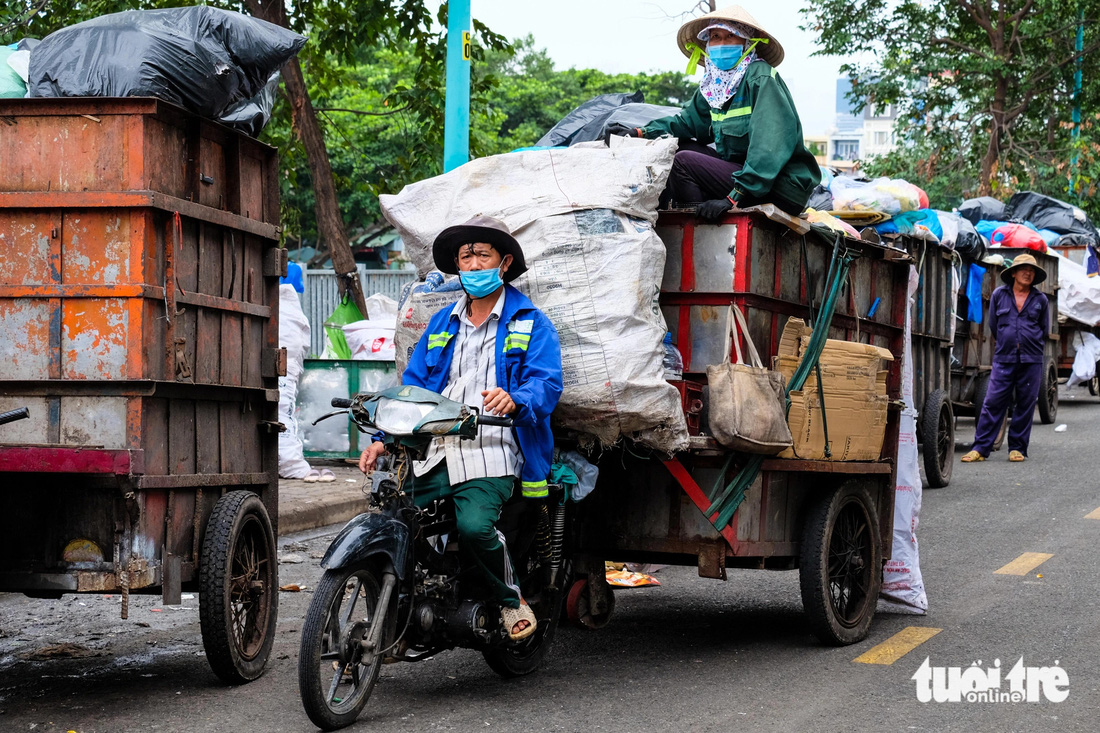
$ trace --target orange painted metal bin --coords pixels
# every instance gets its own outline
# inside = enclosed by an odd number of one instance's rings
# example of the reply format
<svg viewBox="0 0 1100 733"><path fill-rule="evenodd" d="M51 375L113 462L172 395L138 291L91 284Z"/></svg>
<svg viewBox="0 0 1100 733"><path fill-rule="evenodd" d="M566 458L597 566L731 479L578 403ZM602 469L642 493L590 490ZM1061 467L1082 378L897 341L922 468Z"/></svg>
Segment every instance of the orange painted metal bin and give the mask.
<svg viewBox="0 0 1100 733"><path fill-rule="evenodd" d="M154 99L0 99L0 411L27 406L32 418L0 428L0 590L52 597L65 592L122 592L125 618L129 592L161 592L166 603L178 602L183 589L200 590L203 637L212 666L223 679L240 682L259 676L270 650L276 615L277 421L278 377L285 372L285 353L278 348L278 278L287 267L280 241L276 151L258 141Z"/></svg>

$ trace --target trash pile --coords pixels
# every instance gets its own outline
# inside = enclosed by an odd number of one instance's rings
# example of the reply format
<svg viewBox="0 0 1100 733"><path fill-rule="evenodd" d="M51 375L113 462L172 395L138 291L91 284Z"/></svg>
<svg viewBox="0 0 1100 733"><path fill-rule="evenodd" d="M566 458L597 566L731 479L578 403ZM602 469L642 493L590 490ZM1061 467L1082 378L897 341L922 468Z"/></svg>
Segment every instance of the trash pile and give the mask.
<svg viewBox="0 0 1100 733"><path fill-rule="evenodd" d="M285 28L235 12L204 6L111 13L53 32L39 43L26 39L7 55L0 51L0 96L33 97L155 97L255 136L269 121L279 81L279 69L299 52L307 39ZM19 84L4 72L13 68Z"/></svg>
<svg viewBox="0 0 1100 733"><path fill-rule="evenodd" d="M664 380L664 338L668 329L657 303L667 249L654 231L658 198L664 188L677 146L677 141L616 138L610 148L601 142L532 151L521 151L474 160L447 174L409 185L396 195L379 197L383 214L398 230L422 279L399 304L396 335L398 369L403 369L431 314L457 300L461 292L455 281L433 271L432 242L443 229L481 213L504 221L522 246L530 269L513 282L557 326L562 348L564 393L554 414L555 425L599 445L611 445L624 436L665 453L686 449L689 435L677 389Z"/></svg>

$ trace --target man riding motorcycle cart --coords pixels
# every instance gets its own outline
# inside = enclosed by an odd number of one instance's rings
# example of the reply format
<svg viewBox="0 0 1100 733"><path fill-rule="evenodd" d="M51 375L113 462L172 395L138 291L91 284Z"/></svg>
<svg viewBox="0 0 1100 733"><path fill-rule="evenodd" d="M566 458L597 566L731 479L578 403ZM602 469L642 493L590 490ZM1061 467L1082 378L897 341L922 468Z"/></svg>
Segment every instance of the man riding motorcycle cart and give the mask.
<svg viewBox="0 0 1100 733"><path fill-rule="evenodd" d="M520 593L503 535L495 526L503 505L512 494L518 476L524 497L545 498L553 451L550 417L563 390L559 337L550 320L510 283L528 269L521 248L502 221L479 215L461 225L449 227L437 237L432 248L436 266L441 272L458 275L465 294L452 306L436 312L416 346L401 382L427 389L464 404L481 405L486 413L512 417L514 428L485 427L473 441L452 437L434 439L425 460L414 462L410 488L415 505L423 507L440 498L451 497L455 507L463 567L478 567L489 593L502 607L502 622L512 640L522 640L535 632L536 617ZM386 449L379 434L361 455L359 468L368 474Z"/></svg>

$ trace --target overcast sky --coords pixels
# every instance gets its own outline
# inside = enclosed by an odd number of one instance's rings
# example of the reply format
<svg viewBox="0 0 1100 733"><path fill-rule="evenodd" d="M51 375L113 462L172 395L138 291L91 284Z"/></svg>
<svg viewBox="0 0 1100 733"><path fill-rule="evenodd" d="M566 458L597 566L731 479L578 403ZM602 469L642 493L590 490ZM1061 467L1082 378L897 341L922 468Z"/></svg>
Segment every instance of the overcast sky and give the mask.
<svg viewBox="0 0 1100 733"><path fill-rule="evenodd" d="M609 73L684 70L687 62L676 45L675 33L686 18L679 15L693 7L691 0L551 0L544 2L525 0L471 0L473 16L510 39L532 34L538 47L546 48L559 69L573 67L598 69ZM803 21L799 11L808 0L770 0L759 2L748 1L740 3L764 28L781 42L785 51L785 59L778 69L792 93L807 135L823 135L833 122L835 111L835 82L841 60L836 58L810 57L815 49L813 35L797 28ZM718 0L719 8L731 4L728 0Z"/></svg>

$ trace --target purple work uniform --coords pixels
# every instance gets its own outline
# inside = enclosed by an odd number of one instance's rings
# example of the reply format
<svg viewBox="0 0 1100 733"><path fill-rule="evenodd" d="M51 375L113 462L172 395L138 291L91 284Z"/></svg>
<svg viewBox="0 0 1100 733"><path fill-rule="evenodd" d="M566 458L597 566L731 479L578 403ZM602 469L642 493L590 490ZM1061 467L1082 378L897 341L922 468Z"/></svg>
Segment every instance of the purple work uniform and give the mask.
<svg viewBox="0 0 1100 733"><path fill-rule="evenodd" d="M993 365L988 388L978 421L973 449L984 457L988 457L1007 410L1012 407L1012 420L1008 437L1009 449L1027 455L1034 410L1038 399L1044 364L1044 347L1049 327L1049 303L1046 295L1032 287L1021 309L1017 309L1012 286L1002 285L993 291L989 308L989 324L995 343Z"/></svg>

